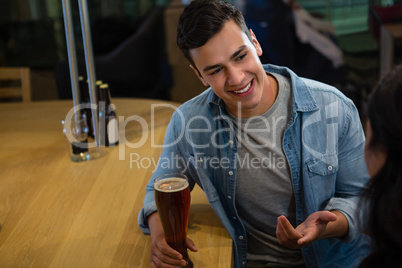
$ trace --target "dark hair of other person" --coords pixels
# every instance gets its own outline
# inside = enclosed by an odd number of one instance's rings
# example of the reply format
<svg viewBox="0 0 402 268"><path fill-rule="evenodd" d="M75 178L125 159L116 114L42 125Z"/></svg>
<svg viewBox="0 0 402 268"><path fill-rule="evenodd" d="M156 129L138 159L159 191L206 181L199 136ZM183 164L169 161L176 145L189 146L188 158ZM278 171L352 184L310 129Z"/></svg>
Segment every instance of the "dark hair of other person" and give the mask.
<svg viewBox="0 0 402 268"><path fill-rule="evenodd" d="M361 262L360 267L402 267L402 153L402 65L399 65L390 73L380 81L373 91L369 99L368 106L368 118L372 131L372 138L367 147L371 150L385 150L386 154L386 159L384 164L380 170L372 177L363 193L363 197L369 202L368 233L372 238L373 246L373 252Z"/></svg>
<svg viewBox="0 0 402 268"><path fill-rule="evenodd" d="M235 6L230 3L217 0L194 0L185 9L182 15L180 16L177 31L177 37L176 41L179 48L190 63L196 68L189 51L191 49L200 47L204 45L221 30L226 22L231 19L238 25L252 42L252 39L241 12ZM197 70L200 76L201 75L198 69Z"/></svg>

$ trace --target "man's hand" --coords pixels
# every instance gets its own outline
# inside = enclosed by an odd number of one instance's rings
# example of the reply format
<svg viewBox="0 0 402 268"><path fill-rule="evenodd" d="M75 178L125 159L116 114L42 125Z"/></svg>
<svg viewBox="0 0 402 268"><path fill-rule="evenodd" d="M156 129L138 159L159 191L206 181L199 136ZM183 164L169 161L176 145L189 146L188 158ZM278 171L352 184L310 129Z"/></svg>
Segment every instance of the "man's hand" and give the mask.
<svg viewBox="0 0 402 268"><path fill-rule="evenodd" d="M181 254L169 246L166 241L162 225L158 213L154 213L148 217L148 222L151 232L151 243L150 262L152 268L164 268L177 267L181 265L186 265L186 262ZM186 245L192 251L196 253L197 249L191 239L187 238Z"/></svg>
<svg viewBox="0 0 402 268"><path fill-rule="evenodd" d="M276 233L279 243L290 248L295 249L307 246L316 240L331 237L341 237L347 234L348 228L347 220L342 213L336 211L332 212L326 211L319 211L310 215L305 221L295 228L290 223L286 217L282 215L278 219Z"/></svg>

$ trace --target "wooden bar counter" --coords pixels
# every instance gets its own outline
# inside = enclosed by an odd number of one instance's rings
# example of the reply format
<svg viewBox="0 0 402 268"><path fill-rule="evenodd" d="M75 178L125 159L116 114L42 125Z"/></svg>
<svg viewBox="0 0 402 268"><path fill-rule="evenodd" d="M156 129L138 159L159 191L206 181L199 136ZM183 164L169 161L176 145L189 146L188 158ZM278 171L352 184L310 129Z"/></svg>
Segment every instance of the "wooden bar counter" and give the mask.
<svg viewBox="0 0 402 268"><path fill-rule="evenodd" d="M69 158L65 138L62 132L61 121L73 106L72 101L57 101L22 103L0 103L0 267L149 267L150 236L143 234L137 224L137 216L142 206L145 193L145 187L153 172L162 149L163 140L175 103L152 100L126 99L113 99L118 117L123 115L125 120L131 116L133 120L124 126L120 125L120 137L125 137L116 148L100 148L101 156L97 159L74 164ZM196 253L188 252L196 267L231 267L232 251L232 241L211 208L201 190L197 187L192 193L188 235L200 250Z"/></svg>

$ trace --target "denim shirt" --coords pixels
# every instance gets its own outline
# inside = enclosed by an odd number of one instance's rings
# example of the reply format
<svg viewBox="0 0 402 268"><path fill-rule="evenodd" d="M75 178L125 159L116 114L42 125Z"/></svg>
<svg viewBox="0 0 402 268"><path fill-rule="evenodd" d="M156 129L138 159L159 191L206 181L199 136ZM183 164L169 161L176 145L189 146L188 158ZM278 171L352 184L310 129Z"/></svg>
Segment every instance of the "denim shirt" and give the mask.
<svg viewBox="0 0 402 268"><path fill-rule="evenodd" d="M296 203L296 218L298 226L312 213L323 210L338 210L347 218L349 227L347 235L341 238L329 238L316 241L301 250L307 267L355 267L369 252L370 247L368 237L360 232L364 228L359 220L363 218L365 209L359 208L359 192L369 179L363 153L365 139L357 110L352 101L347 98L337 89L322 83L298 77L289 69L272 65L264 65L265 71L290 77L292 92L291 117L284 134L282 145L289 164ZM153 190L153 179L161 174L179 172L186 174L190 180L191 189L197 183L204 191L211 206L233 240L234 252L234 267L245 267L247 260L247 237L245 228L239 218L235 204L236 169L237 163L237 142L233 127L226 113L223 101L209 88L198 96L186 102L175 111L166 132L164 147L156 170L146 188L146 194L143 207L138 216L139 226L144 233L149 233L147 217L156 211Z"/></svg>

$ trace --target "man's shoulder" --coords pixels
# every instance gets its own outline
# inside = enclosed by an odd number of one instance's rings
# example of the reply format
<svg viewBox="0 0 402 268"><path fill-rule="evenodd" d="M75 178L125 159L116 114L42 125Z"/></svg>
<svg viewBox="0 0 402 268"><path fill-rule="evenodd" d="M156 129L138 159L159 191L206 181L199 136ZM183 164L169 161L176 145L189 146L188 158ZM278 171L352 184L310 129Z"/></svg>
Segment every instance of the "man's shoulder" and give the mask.
<svg viewBox="0 0 402 268"><path fill-rule="evenodd" d="M289 78L291 82L293 95L295 97L294 101L295 101L299 104L308 106L314 103L319 106L326 105L336 100L342 103L347 106L353 105L353 102L340 91L340 90L333 86L314 80L308 78L300 77L287 67L273 65L271 64L264 64L264 68L267 72L280 74Z"/></svg>
<svg viewBox="0 0 402 268"><path fill-rule="evenodd" d="M342 102L347 105L351 105L353 102L342 92L337 88L333 86L320 82L319 81L306 78L298 78L306 85L312 96L316 101L321 100L325 101L326 100L330 101L336 99Z"/></svg>
<svg viewBox="0 0 402 268"><path fill-rule="evenodd" d="M307 78L299 77L300 80L303 81L306 86L315 93L327 92L330 93L339 94L343 95L338 89L333 86L329 85L319 81Z"/></svg>

